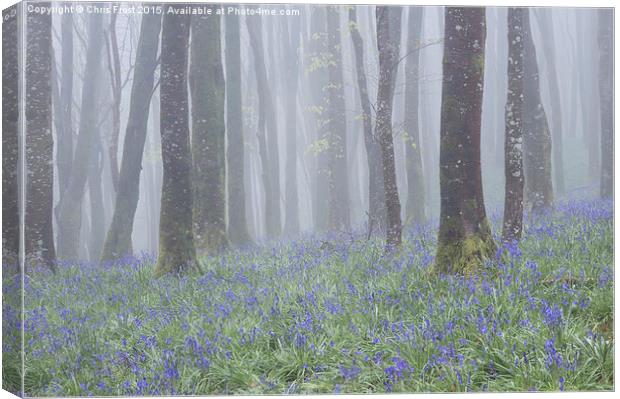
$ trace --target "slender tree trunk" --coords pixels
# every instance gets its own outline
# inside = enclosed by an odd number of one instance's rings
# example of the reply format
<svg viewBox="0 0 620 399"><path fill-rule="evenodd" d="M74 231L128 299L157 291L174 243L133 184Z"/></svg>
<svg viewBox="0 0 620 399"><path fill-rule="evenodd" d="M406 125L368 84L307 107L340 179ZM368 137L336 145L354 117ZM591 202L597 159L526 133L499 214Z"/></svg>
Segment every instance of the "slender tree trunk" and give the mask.
<svg viewBox="0 0 620 399"><path fill-rule="evenodd" d="M239 16L228 15L225 20L225 45L226 91L226 132L228 140L227 151L228 223L228 235L231 243L238 245L248 243L250 239L246 220L244 172L245 144L243 138L241 84L242 79L241 70L240 29Z"/></svg>
<svg viewBox="0 0 620 399"><path fill-rule="evenodd" d="M72 114L73 92L73 70L74 66L73 47L73 15L70 13L64 13L61 18L61 71L60 94L60 102L61 114L56 116L60 121L61 129L57 131L57 147L56 156L58 169L59 191L62 194L68 185L73 157L73 131Z"/></svg>
<svg viewBox="0 0 620 399"><path fill-rule="evenodd" d="M483 90L484 58L486 29L485 8L467 7L467 8L445 7L445 27L441 119L440 173L441 211L437 253L435 267L437 271L444 273L462 273L468 275L474 274L482 265L485 259L493 255L495 247L486 215L483 195L480 153L481 118Z"/></svg>
<svg viewBox="0 0 620 399"><path fill-rule="evenodd" d="M527 196L527 201L535 212L551 205L553 200L552 167L551 156L552 142L545 111L541 100L540 93L539 75L536 56L536 51L533 41L531 31L529 14L527 11L523 17L524 28L523 32L524 40L524 55L525 59L524 70L525 75L524 94L524 117L523 121L525 158L524 162L525 170L525 184Z"/></svg>
<svg viewBox="0 0 620 399"><path fill-rule="evenodd" d="M90 160L88 167L89 171L88 182L89 198L90 220L90 230L88 246L89 261L96 262L99 258L104 243L105 235L105 214L102 185L103 153L103 149L101 143L101 130L98 126L94 132Z"/></svg>
<svg viewBox="0 0 620 399"><path fill-rule="evenodd" d="M324 88L325 94L328 98L329 104L327 109L328 117L326 128L329 145L328 150L328 168L329 200L329 229L334 230L348 229L350 225L347 161L346 122L343 80L341 30L339 18L340 6L329 6L327 10L327 31L328 53L329 60L327 70L330 82Z"/></svg>
<svg viewBox="0 0 620 399"><path fill-rule="evenodd" d="M45 265L55 270L55 256L53 225L53 154L51 78L52 61L51 32L51 16L27 13L26 50L26 106L25 164L26 170L25 231L25 245L26 263L28 267L40 264ZM51 3L42 3L43 7Z"/></svg>
<svg viewBox="0 0 620 399"><path fill-rule="evenodd" d="M120 122L122 94L121 70L120 57L116 29L117 13L111 13L109 29L109 36L106 36L106 42L108 54L108 60L113 98L112 99L112 128L109 146L108 150L110 163L110 168L114 190L117 192L119 175L118 162L118 144L120 133Z"/></svg>
<svg viewBox="0 0 620 399"><path fill-rule="evenodd" d="M364 140L367 157L369 186L369 207L368 211L369 221L369 229L384 226L386 222L385 194L382 167L381 148L377 139L373 133L371 106L368 90L368 86L365 66L364 61L364 44L358 26L356 11L356 7L354 6L349 9L349 24L355 58L358 90L362 112Z"/></svg>
<svg viewBox="0 0 620 399"><path fill-rule="evenodd" d="M424 174L422 166L419 131L418 105L419 99L419 48L421 44L421 31L423 12L423 7L409 7L407 43L407 55L405 67L405 115L404 126L406 137L405 147L406 151L407 186L408 193L406 207L406 215L415 225L425 222L425 201Z"/></svg>
<svg viewBox="0 0 620 399"><path fill-rule="evenodd" d="M285 92L286 112L286 142L287 148L286 165L285 222L284 231L287 236L293 236L299 233L300 228L299 221L299 202L297 186L297 137L298 133L297 106L298 83L299 79L298 73L299 69L298 54L300 42L300 25L296 18L291 21L292 22L289 33L288 18L282 18L283 34L283 44L284 42L283 54L287 59L285 77L286 75L287 88Z"/></svg>
<svg viewBox="0 0 620 399"><path fill-rule="evenodd" d="M565 191L563 159L563 139L562 112L560 92L556 64L555 44L553 29L553 18L552 9L541 8L536 11L536 15L542 38L542 49L545 55L546 65L546 76L549 86L551 102L551 115L550 120L553 145L552 149L553 155L553 161L554 181L555 189L558 195L563 195Z"/></svg>
<svg viewBox="0 0 620 399"><path fill-rule="evenodd" d="M222 61L220 29L220 15L192 17L192 31L190 73L190 81L192 101L192 152L193 174L194 235L198 254L203 254L217 252L228 245L225 218L225 122L224 118L225 96L225 88Z"/></svg>
<svg viewBox="0 0 620 399"><path fill-rule="evenodd" d="M598 36L599 58L599 82L601 133L601 174L600 193L601 197L606 198L613 197L614 179L614 162L613 150L614 146L613 105L613 89L614 85L613 78L613 10L602 8L598 10Z"/></svg>
<svg viewBox="0 0 620 399"><path fill-rule="evenodd" d="M102 261L114 260L130 253L134 220L139 198L139 186L151 99L154 88L154 73L157 66L157 55L161 26L161 15L145 14L142 19L134 72L128 122L124 140L123 153L112 220L108 230L101 258Z"/></svg>
<svg viewBox="0 0 620 399"><path fill-rule="evenodd" d="M163 175L159 235L159 253L155 273L155 278L170 273L182 273L199 268L196 257L192 223L193 215L191 168L191 156L189 138L189 118L187 77L189 36L190 32L190 16L165 13L163 19L161 50L161 84L160 88L161 104L160 124L163 167ZM171 3L168 7L176 7Z"/></svg>
<svg viewBox="0 0 620 399"><path fill-rule="evenodd" d="M401 207L397 189L392 128L392 114L395 79L399 62L401 7L376 6L377 40L379 55L379 81L377 99L377 112L375 130L375 134L379 141L382 155L383 176L385 188L385 199L387 218L387 226L386 249L390 250L400 247L402 240L402 230L400 214Z"/></svg>
<svg viewBox="0 0 620 399"><path fill-rule="evenodd" d="M505 156L505 200L502 238L505 242L518 241L522 234L524 177L523 170L523 111L524 65L523 14L528 11L523 8L509 8L508 13L508 44L509 48L508 61L508 91L505 112L505 142L504 146Z"/></svg>

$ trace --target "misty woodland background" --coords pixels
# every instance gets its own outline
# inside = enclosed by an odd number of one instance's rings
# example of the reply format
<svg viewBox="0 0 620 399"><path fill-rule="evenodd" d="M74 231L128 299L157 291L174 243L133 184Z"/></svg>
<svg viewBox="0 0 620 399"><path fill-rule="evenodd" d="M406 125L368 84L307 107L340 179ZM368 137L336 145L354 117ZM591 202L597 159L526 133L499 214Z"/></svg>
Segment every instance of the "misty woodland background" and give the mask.
<svg viewBox="0 0 620 399"><path fill-rule="evenodd" d="M28 2L3 11L3 389L30 396L462 391L613 390L613 18L612 9L376 6L251 5L247 8L299 10L298 15L187 14L186 7L171 4L121 3L141 7L142 13L41 13L27 6L63 8L73 3Z"/></svg>

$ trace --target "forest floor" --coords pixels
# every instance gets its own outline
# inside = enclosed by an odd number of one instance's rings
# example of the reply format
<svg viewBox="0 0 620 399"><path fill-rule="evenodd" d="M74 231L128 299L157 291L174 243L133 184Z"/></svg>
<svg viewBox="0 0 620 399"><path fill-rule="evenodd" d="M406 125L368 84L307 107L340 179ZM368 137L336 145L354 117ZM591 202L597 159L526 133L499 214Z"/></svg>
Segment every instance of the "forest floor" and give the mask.
<svg viewBox="0 0 620 399"><path fill-rule="evenodd" d="M169 277L153 280L153 258L127 259L115 266L65 265L55 276L44 270L26 276L25 307L25 391L28 396L310 393L607 390L613 389L613 201L583 200L564 203L542 217L528 219L521 247L503 249L476 280L453 276L435 276L430 273L436 246L436 225L405 229L403 252L389 259L382 256L380 240L366 240L363 234L308 238L298 241L234 252L203 260L203 274L179 278ZM18 342L15 336L5 335L3 370L6 388L19 385L18 359L14 351ZM17 325L16 314L5 300L5 329ZM10 297L11 281L5 281L5 298Z"/></svg>

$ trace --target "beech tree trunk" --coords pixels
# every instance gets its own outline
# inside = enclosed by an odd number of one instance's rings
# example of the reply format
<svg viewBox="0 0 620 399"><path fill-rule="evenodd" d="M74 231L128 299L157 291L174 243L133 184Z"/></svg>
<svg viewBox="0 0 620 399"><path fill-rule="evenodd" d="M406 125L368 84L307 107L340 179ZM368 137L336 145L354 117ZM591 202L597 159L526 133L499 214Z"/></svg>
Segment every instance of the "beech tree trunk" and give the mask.
<svg viewBox="0 0 620 399"><path fill-rule="evenodd" d="M385 204L387 216L386 243L386 250L398 249L402 243L401 207L397 189L392 128L392 114L395 80L398 66L400 45L400 37L401 7L376 6L377 40L379 55L379 82L377 98L377 112L375 130L375 134L379 141L382 155L383 176L385 188Z"/></svg>
<svg viewBox="0 0 620 399"><path fill-rule="evenodd" d="M159 233L159 253L155 273L155 278L170 273L180 274L198 268L193 232L193 211L191 169L191 156L189 138L189 118L187 76L189 35L190 31L190 15L165 14L163 18L161 49L161 84L160 88L161 106L160 124L163 168L162 192Z"/></svg>
<svg viewBox="0 0 620 399"><path fill-rule="evenodd" d="M55 270L55 255L53 224L53 184L54 178L53 165L52 106L51 81L52 60L51 33L51 15L27 13L25 80L25 118L26 122L25 141L26 194L25 203L25 224L24 239L26 268L43 265ZM41 6L49 6L51 3L41 3Z"/></svg>
<svg viewBox="0 0 620 399"><path fill-rule="evenodd" d="M614 116L613 103L613 11L609 9L600 8L598 11L598 30L599 64L600 123L601 127L601 172L600 195L604 198L609 198L613 197L614 179L614 168L613 157L614 139L614 129L613 120Z"/></svg>
<svg viewBox="0 0 620 399"><path fill-rule="evenodd" d="M59 118L61 129L57 131L57 160L59 187L59 192L62 194L68 185L73 157L73 129L72 116L73 94L73 70L74 66L73 47L73 15L70 13L64 13L61 18L61 71L60 94L60 104L61 114L55 116Z"/></svg>
<svg viewBox="0 0 620 399"><path fill-rule="evenodd" d="M523 112L524 64L523 15L527 10L523 8L508 8L508 86L505 113L505 142L504 146L505 156L505 196L502 238L506 242L516 241L520 240L522 234L524 177L523 168Z"/></svg>
<svg viewBox="0 0 620 399"><path fill-rule="evenodd" d="M128 254L131 250L132 235L134 220L139 198L139 184L146 138L150 104L154 88L154 75L157 65L157 55L161 26L161 16L152 14L145 14L142 19L133 79L128 122L124 139L123 152L112 220L108 230L101 258L102 261L114 260Z"/></svg>
<svg viewBox="0 0 620 399"><path fill-rule="evenodd" d="M485 8L469 7L445 7L445 33L443 65L442 99L440 129L440 185L441 207L438 247L435 263L436 271L443 273L475 274L482 266L485 260L494 254L495 247L486 215L483 195L480 152L481 120L483 90L484 58L486 29Z"/></svg>

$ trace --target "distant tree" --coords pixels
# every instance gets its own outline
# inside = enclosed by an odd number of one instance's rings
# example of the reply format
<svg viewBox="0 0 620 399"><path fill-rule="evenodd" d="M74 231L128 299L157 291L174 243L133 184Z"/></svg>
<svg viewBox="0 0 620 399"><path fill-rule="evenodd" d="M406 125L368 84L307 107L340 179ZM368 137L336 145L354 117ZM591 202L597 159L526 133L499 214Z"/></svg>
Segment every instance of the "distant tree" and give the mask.
<svg viewBox="0 0 620 399"><path fill-rule="evenodd" d="M228 141L227 148L227 171L228 235L231 242L238 245L249 242L250 238L247 225L245 204L246 190L244 182L244 161L245 145L243 137L242 114L241 69L240 31L239 16L230 14L225 17L225 42L226 96L226 132Z"/></svg>
<svg viewBox="0 0 620 399"><path fill-rule="evenodd" d="M387 227L386 248L390 249L400 247L402 240L402 228L400 215L401 209L397 186L394 156L394 148L392 130L392 113L395 81L399 60L401 21L401 7L376 6L377 41L379 56L379 77L375 134L379 141L382 155L383 175L385 190L385 199L387 218Z"/></svg>
<svg viewBox="0 0 620 399"><path fill-rule="evenodd" d="M142 18L134 71L128 121L124 139L123 152L112 220L106 236L104 247L101 257L102 261L113 260L130 253L131 238L139 196L139 186L151 99L154 89L154 74L158 63L157 56L161 27L161 16L146 13Z"/></svg>
<svg viewBox="0 0 620 399"><path fill-rule="evenodd" d="M485 8L477 7L445 7L445 33L443 63L443 74L440 131L440 179L441 213L435 269L443 273L460 273L468 275L474 274L482 265L484 260L493 255L495 247L486 215L483 195L480 154L481 116L483 89L484 59L486 29Z"/></svg>
<svg viewBox="0 0 620 399"><path fill-rule="evenodd" d="M189 119L187 77L189 36L190 32L190 15L164 14L163 21L161 47L161 84L160 88L161 106L160 125L163 167L163 175L159 235L159 254L155 271L155 278L170 273L182 273L198 268L193 232L193 209L191 175L191 156L189 138Z"/></svg>
<svg viewBox="0 0 620 399"><path fill-rule="evenodd" d="M190 53L190 90L192 98L192 152L193 174L194 237L199 254L219 251L228 245L228 239L226 234L225 173L225 121L224 117L225 99L225 87L222 61L220 19L218 14L192 17Z"/></svg>
<svg viewBox="0 0 620 399"><path fill-rule="evenodd" d="M407 191L406 216L414 223L423 223L425 219L425 192L420 143L418 110L419 94L419 49L421 45L421 33L423 13L423 7L409 7L408 21L407 44L405 71L405 113L404 128L406 136L406 146Z"/></svg>
<svg viewBox="0 0 620 399"><path fill-rule="evenodd" d="M600 195L604 198L613 197L614 178L613 149L614 144L613 103L613 10L600 8L598 11L598 32L599 64L599 82L601 133L601 172Z"/></svg>
<svg viewBox="0 0 620 399"><path fill-rule="evenodd" d="M551 102L551 113L550 120L553 145L552 147L554 180L557 194L561 195L565 192L562 142L564 133L562 123L562 115L561 98L558 73L556 67L557 52L555 48L555 43L553 25L553 8L540 8L535 11L542 39L542 48L547 67L546 70L546 79L549 86Z"/></svg>
<svg viewBox="0 0 620 399"><path fill-rule="evenodd" d="M327 122L326 126L328 143L328 170L327 179L329 187L329 229L334 230L348 229L350 225L349 210L349 197L347 169L347 151L345 105L342 62L342 48L340 22L340 6L328 6L327 11L327 54L328 58L327 69L329 81L323 90L329 101L327 109Z"/></svg>
<svg viewBox="0 0 620 399"><path fill-rule="evenodd" d="M88 38L86 60L83 74L82 97L81 101L78 134L70 176L65 193L61 197L58 206L58 254L61 259L68 260L74 260L78 258L78 251L80 243L80 230L82 214L81 206L86 186L93 138L99 121L99 114L96 110L97 104L97 95L98 79L101 62L101 52L103 41L102 16L93 14L88 17Z"/></svg>
<svg viewBox="0 0 620 399"><path fill-rule="evenodd" d="M286 113L285 120L285 132L287 153L286 158L286 168L285 181L286 185L285 200L285 219L284 232L288 235L294 235L298 233L300 228L299 223L299 209L297 183L297 138L298 132L297 109L297 100L299 76L298 75L299 67L298 52L300 45L300 37L301 33L300 26L296 18L291 20L291 25L289 29L289 18L282 18L283 33L282 37L283 47L283 52L285 59L285 80L287 83L285 94Z"/></svg>
<svg viewBox="0 0 620 399"><path fill-rule="evenodd" d="M110 75L111 88L112 94L112 126L108 151L110 170L114 189L116 192L118 185L119 174L118 159L118 144L121 126L121 107L123 86L120 57L116 27L118 13L112 13L110 17L110 23L105 37L108 70Z"/></svg>
<svg viewBox="0 0 620 399"><path fill-rule="evenodd" d="M364 140L367 157L369 180L369 207L368 211L369 219L369 229L375 227L384 226L386 222L385 193L383 177L383 170L381 154L381 148L378 141L373 132L371 105L368 89L367 77L364 59L364 45L362 37L359 30L355 5L349 8L349 25L355 58L356 72L358 90L362 112Z"/></svg>
<svg viewBox="0 0 620 399"><path fill-rule="evenodd" d="M73 157L73 124L72 119L73 97L73 78L74 58L73 54L74 50L73 45L73 15L70 13L63 13L61 17L61 68L59 102L60 114L55 115L60 123L56 133L57 139L56 151L57 155L56 158L58 171L59 189L60 194L63 194L68 185Z"/></svg>
<svg viewBox="0 0 620 399"><path fill-rule="evenodd" d="M524 65L523 14L528 11L523 8L508 8L508 86L505 113L505 194L503 228L502 236L505 243L520 239L522 234L524 177L523 168L523 111Z"/></svg>
<svg viewBox="0 0 620 399"><path fill-rule="evenodd" d="M525 56L524 71L525 77L524 92L523 127L524 131L525 175L526 200L531 206L532 210L536 212L551 205L553 198L552 169L551 155L552 151L552 141L546 114L541 99L540 92L539 73L536 55L536 49L533 42L528 11L523 17L524 58Z"/></svg>
<svg viewBox="0 0 620 399"><path fill-rule="evenodd" d="M52 59L51 34L51 15L27 13L25 81L25 118L26 122L25 147L26 194L25 201L25 260L27 265L45 265L55 270L55 254L53 224L53 183L54 179L53 166L52 107L51 82ZM42 3L43 7L51 3Z"/></svg>

